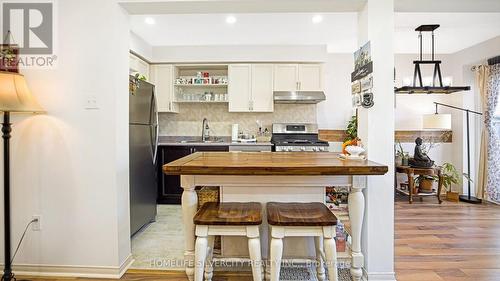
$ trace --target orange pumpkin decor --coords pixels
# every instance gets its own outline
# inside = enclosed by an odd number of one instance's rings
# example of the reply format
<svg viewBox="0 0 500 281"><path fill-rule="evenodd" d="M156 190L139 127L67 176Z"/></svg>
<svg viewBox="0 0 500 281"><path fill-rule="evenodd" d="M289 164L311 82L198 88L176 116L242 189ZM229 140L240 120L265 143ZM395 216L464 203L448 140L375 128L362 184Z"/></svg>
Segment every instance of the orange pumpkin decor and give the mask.
<svg viewBox="0 0 500 281"><path fill-rule="evenodd" d="M359 139L357 138L353 138L355 139L345 141L342 145L342 153L346 155L349 154L345 149L347 146L357 146L358 144Z"/></svg>

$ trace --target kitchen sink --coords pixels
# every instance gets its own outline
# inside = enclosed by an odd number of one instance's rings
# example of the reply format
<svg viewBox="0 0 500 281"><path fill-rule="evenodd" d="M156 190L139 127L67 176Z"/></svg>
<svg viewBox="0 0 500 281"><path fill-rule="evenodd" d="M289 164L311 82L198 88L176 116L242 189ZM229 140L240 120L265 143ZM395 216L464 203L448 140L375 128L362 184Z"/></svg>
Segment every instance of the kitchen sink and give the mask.
<svg viewBox="0 0 500 281"><path fill-rule="evenodd" d="M200 139L185 140L181 140L180 143L222 143L224 140L222 138L216 137L214 137L208 140L203 141Z"/></svg>

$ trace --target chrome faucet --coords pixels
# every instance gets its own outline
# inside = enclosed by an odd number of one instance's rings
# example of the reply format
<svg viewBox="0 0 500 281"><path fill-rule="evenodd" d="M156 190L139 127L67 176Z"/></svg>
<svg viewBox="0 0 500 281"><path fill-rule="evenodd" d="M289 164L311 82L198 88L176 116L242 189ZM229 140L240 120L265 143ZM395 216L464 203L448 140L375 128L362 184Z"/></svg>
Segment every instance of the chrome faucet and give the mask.
<svg viewBox="0 0 500 281"><path fill-rule="evenodd" d="M209 132L210 128L208 123L208 119L206 118L204 118L202 122L202 140L203 142L208 141L210 137L210 133Z"/></svg>

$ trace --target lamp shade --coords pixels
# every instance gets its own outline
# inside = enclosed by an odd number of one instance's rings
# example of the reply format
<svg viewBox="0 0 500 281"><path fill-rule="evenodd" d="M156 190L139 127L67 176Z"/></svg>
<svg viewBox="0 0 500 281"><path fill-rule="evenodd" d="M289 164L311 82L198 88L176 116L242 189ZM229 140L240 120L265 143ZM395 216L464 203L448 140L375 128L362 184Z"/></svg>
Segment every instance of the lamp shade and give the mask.
<svg viewBox="0 0 500 281"><path fill-rule="evenodd" d="M447 130L451 129L451 115L449 114L425 114L427 115L423 115L423 128L426 129L436 129Z"/></svg>
<svg viewBox="0 0 500 281"><path fill-rule="evenodd" d="M28 112L35 113L44 111L42 107L38 103L31 93L28 87L25 79L23 75L16 73L0 71L0 112Z"/></svg>

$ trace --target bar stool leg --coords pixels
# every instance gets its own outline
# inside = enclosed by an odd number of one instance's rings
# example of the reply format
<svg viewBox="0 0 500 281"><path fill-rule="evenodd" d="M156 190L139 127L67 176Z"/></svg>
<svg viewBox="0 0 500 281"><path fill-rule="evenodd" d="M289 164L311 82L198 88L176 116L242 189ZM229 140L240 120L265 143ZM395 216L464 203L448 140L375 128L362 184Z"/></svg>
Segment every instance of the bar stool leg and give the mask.
<svg viewBox="0 0 500 281"><path fill-rule="evenodd" d="M266 281L270 281L271 279L271 256L270 252L271 246L272 237L271 232L271 227L268 227L267 230L267 250L268 248L267 258L265 266L265 279Z"/></svg>
<svg viewBox="0 0 500 281"><path fill-rule="evenodd" d="M338 281L337 262L337 256L336 245L334 237L334 235L325 235L331 237L324 237L324 241L325 255L327 262L329 281Z"/></svg>
<svg viewBox="0 0 500 281"><path fill-rule="evenodd" d="M261 247L260 242L259 231L258 227L247 227L248 248L251 261L252 270L253 276L253 281L262 281L262 268Z"/></svg>
<svg viewBox="0 0 500 281"><path fill-rule="evenodd" d="M196 234L197 236L195 246L195 264L194 281L203 281L204 270L204 266L207 255L208 243L207 237L208 229L206 226L196 226Z"/></svg>
<svg viewBox="0 0 500 281"><path fill-rule="evenodd" d="M207 255L207 259L205 263L205 281L211 281L213 276L213 266L212 261L214 249L214 242L215 236L208 236L208 245L209 249Z"/></svg>
<svg viewBox="0 0 500 281"><path fill-rule="evenodd" d="M271 274L271 281L279 281L280 273L281 262L283 250L283 242L282 240L284 236L284 229L281 227L272 227L271 233L272 237L270 250Z"/></svg>
<svg viewBox="0 0 500 281"><path fill-rule="evenodd" d="M324 281L326 278L323 260L324 252L323 241L323 237L317 236L315 237L314 238L315 242L316 254L316 259L317 263L316 267L317 271L317 276L319 281Z"/></svg>

